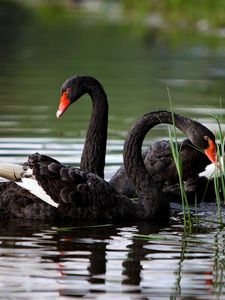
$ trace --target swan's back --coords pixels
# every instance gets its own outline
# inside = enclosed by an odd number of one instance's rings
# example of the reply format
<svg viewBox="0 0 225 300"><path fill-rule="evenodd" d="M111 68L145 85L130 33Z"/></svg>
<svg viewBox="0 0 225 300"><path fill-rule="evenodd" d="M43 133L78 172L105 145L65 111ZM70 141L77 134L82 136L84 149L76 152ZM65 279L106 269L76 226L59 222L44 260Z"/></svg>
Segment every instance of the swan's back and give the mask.
<svg viewBox="0 0 225 300"><path fill-rule="evenodd" d="M160 176L165 184L171 184L178 183L179 181L177 170L173 158L171 149L170 142L166 140L162 140L155 143L146 151L144 161L146 167L149 172L152 169ZM178 147L182 164L182 177L184 181L191 178L196 178L200 172L204 170L205 168L210 162L207 156L196 148L188 138L183 141L178 143Z"/></svg>
<svg viewBox="0 0 225 300"><path fill-rule="evenodd" d="M32 219L46 220L45 219L51 220L55 219L57 215L55 208L49 205L44 202L40 201L40 199L36 197L26 190L17 185L15 182L2 182L0 185L0 217L9 219L9 218Z"/></svg>
<svg viewBox="0 0 225 300"><path fill-rule="evenodd" d="M28 164L30 168L32 168L34 175L38 182L49 196L58 204L57 213L61 219L83 219L96 220L105 219L109 220L122 219L137 218L137 210L133 207L137 207L137 203L131 201L118 193L102 178L90 172L87 172L77 168L67 167L54 160L52 160L46 156L37 153L29 157Z"/></svg>

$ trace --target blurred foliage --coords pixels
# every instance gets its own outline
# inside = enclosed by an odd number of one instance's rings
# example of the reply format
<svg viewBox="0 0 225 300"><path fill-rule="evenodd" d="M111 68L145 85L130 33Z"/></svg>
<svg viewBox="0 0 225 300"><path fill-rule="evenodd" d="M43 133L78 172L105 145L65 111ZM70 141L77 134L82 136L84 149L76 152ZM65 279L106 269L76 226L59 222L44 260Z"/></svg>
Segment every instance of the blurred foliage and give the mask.
<svg viewBox="0 0 225 300"><path fill-rule="evenodd" d="M117 12L120 12L125 21L136 23L140 25L144 23L146 26L146 19L158 16L163 20L165 26L172 26L185 27L195 27L197 22L204 20L205 22L205 27L209 26L218 27L225 27L225 0L190 0L186 1L182 0L63 0L65 1L57 0L14 0L20 3L41 8L40 12L51 20L52 16L56 17L62 14L65 8L67 11L76 10L76 14L81 12L81 10L86 10L90 15L91 13L102 15L103 18L108 16L112 11L112 8L118 7Z"/></svg>
<svg viewBox="0 0 225 300"><path fill-rule="evenodd" d="M191 0L186 1L182 0L141 0L143 1L135 0L122 0L125 11L129 12L133 11L134 12L144 13L145 15L153 12L157 12L162 14L165 19L173 22L180 21L186 22L188 23L200 20L201 19L207 19L212 25L223 26L225 25L225 1L221 0L197 0L199 1Z"/></svg>
<svg viewBox="0 0 225 300"><path fill-rule="evenodd" d="M37 18L39 23L49 27L55 27L66 26L74 22L75 19L87 25L97 24L109 26L111 24L115 27L123 25L123 29L126 33L140 38L148 43L153 44L169 43L173 47L179 46L186 43L195 43L201 39L206 43L210 44L210 46L217 45L217 41L225 36L223 27L225 27L225 0L197 0L199 1L191 0L186 1L182 0L62 0L0 0L0 10L2 10L2 3L6 2L8 3L13 2L25 6L30 10L30 16Z"/></svg>

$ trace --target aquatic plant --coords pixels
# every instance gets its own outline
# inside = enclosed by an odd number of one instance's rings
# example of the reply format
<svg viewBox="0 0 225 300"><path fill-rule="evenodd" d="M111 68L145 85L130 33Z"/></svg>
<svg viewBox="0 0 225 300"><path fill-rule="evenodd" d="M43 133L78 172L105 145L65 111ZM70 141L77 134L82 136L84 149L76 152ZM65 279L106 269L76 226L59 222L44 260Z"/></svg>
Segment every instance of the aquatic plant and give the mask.
<svg viewBox="0 0 225 300"><path fill-rule="evenodd" d="M225 150L224 152L225 142L225 137L222 132L220 117L216 114L212 114L213 118L216 120L218 127L218 138L220 146L219 146L217 150L218 162L219 166L215 167L213 177L214 175L214 183L216 199L217 206L219 219L221 224L223 223L221 211L221 198L224 202L225 200L225 180L224 165L225 155L224 157Z"/></svg>

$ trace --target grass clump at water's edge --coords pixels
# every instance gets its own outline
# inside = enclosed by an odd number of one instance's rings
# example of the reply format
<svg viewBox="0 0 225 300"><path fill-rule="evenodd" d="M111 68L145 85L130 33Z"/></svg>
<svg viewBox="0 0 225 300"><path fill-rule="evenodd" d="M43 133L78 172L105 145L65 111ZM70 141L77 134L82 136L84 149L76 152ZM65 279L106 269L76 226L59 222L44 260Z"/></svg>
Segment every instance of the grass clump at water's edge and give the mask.
<svg viewBox="0 0 225 300"><path fill-rule="evenodd" d="M183 176L182 161L180 155L180 151L178 146L176 130L172 103L169 89L167 89L171 109L173 126L172 132L169 127L170 145L172 154L177 171L179 180L180 191L181 195L183 212L184 218L184 223L185 227L191 230L193 224L186 192L184 187L184 183L182 178ZM221 210L221 200L223 200L225 204L225 175L224 171L225 161L225 136L223 136L222 130L219 117L215 114L212 115L216 121L218 125L219 130L217 139L220 145L217 150L217 154L218 160L219 165L215 169L213 175L214 185L216 200L219 223L223 226L223 220ZM197 204L197 198L196 200L196 206ZM197 211L197 205L196 207L196 213Z"/></svg>

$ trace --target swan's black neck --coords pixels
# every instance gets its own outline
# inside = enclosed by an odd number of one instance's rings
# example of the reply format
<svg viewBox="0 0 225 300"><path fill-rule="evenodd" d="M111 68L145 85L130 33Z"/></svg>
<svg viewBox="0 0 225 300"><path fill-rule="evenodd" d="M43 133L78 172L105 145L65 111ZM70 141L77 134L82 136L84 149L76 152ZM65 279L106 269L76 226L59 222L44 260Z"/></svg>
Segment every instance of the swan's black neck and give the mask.
<svg viewBox="0 0 225 300"><path fill-rule="evenodd" d="M107 130L108 120L108 104L107 97L102 86L98 81L93 79L88 86L87 92L90 96L92 100L92 113L87 133L82 155L81 159L80 168L94 173L103 178L104 178L105 155L106 153Z"/></svg>

